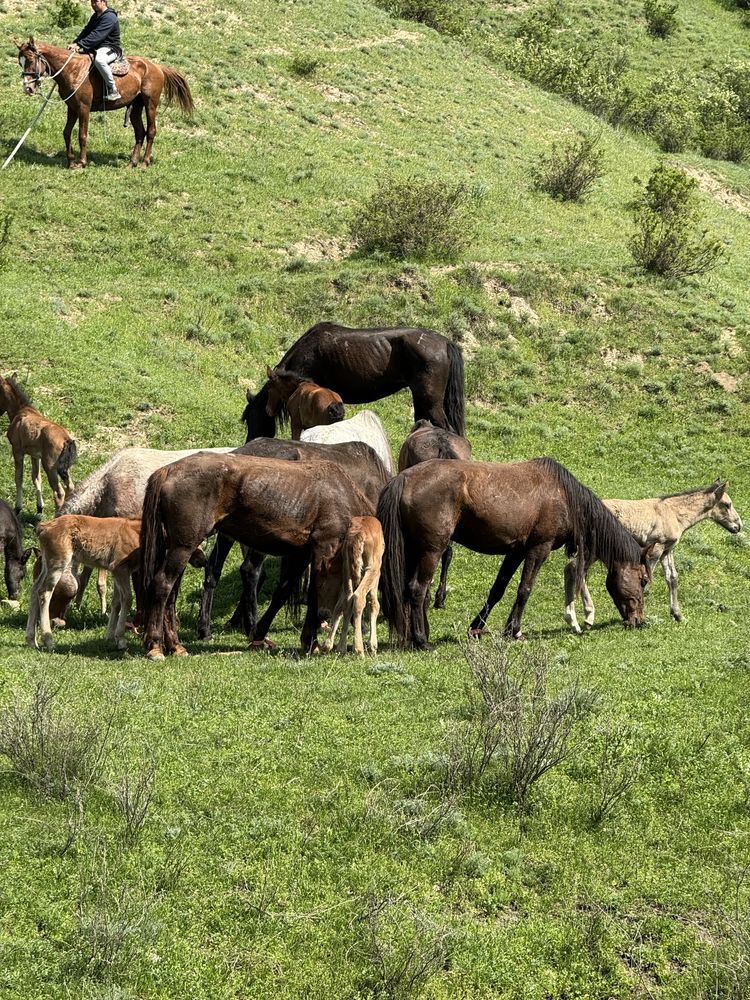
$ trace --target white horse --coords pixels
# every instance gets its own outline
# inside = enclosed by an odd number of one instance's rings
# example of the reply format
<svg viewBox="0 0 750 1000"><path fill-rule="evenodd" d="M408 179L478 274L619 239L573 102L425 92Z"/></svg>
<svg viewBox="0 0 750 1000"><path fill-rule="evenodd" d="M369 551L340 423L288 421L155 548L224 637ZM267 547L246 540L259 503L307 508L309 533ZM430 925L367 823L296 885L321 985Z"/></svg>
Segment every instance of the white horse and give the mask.
<svg viewBox="0 0 750 1000"><path fill-rule="evenodd" d="M602 501L633 535L641 546L655 546L650 560L652 569L658 561L662 563L669 589L671 615L679 622L683 618L677 598L678 575L674 561L673 552L685 531L701 521L711 519L734 535L742 530L742 521L726 491L727 483L717 480L709 486L652 499L636 500L609 499ZM575 565L572 559L565 567L565 617L575 633L582 632L575 615ZM595 608L585 580L581 589L586 625L591 626L594 622Z"/></svg>
<svg viewBox="0 0 750 1000"><path fill-rule="evenodd" d="M385 466L390 476L395 475L391 448L382 421L373 411L364 409L351 418L328 425L321 425L304 430L301 435L301 440L327 444L357 441L363 442L372 447Z"/></svg>
<svg viewBox="0 0 750 1000"><path fill-rule="evenodd" d="M106 463L93 472L68 496L57 515L77 514L96 517L141 518L146 486L151 473L162 467L201 450L223 453L230 453L234 448L194 449L176 451L129 447L116 452ZM92 570L86 566L76 586L69 572L62 582L69 603L71 593L76 594L79 607ZM107 586L105 569L99 569L97 584L102 615L106 613ZM55 617L59 620L64 617L64 601L55 599Z"/></svg>

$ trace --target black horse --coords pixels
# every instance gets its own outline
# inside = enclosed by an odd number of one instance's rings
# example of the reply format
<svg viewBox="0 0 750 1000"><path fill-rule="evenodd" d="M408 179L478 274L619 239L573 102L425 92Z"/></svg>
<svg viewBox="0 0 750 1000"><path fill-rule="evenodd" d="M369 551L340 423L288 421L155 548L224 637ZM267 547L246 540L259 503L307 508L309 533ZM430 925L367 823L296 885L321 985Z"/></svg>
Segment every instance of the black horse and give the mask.
<svg viewBox="0 0 750 1000"><path fill-rule="evenodd" d="M329 323L320 323L310 328L286 353L276 369L294 372L339 393L345 403L357 404L371 402L408 387L412 394L415 420L426 419L435 425L464 435L464 368L462 351L444 336L431 330L410 328L352 329ZM247 392L248 403L241 418L247 425L249 440L262 436L275 436L277 420L285 418L283 407L269 414L269 387L267 382L256 395Z"/></svg>
<svg viewBox="0 0 750 1000"><path fill-rule="evenodd" d="M4 551L5 559L4 573L8 601L14 604L17 602L20 589L26 570L26 565L32 552L32 548L24 549L22 542L23 537L21 524L9 505L4 501L0 499L0 552Z"/></svg>

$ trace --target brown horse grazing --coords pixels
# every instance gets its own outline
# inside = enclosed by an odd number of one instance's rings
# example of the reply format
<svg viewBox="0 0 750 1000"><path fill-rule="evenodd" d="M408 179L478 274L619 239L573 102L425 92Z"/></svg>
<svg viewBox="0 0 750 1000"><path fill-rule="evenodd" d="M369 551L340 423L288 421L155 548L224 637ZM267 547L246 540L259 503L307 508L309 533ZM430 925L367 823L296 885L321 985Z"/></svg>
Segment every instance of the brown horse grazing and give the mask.
<svg viewBox="0 0 750 1000"><path fill-rule="evenodd" d="M432 425L429 421L422 420L416 422L403 444L399 454L398 467L399 472L414 465L437 458L469 461L471 458L472 446L465 437ZM434 601L434 609L444 609L447 592L447 572L453 557L453 549L450 543L442 554L440 578Z"/></svg>
<svg viewBox="0 0 750 1000"><path fill-rule="evenodd" d="M569 552L578 551L578 576L582 580L587 566L597 558L608 567L607 588L627 626L643 624L643 589L650 578L648 556L599 499L552 458L543 458L511 464L434 460L414 466L395 477L384 489L378 505L378 516L384 528L386 555L381 583L384 611L401 644L420 649L428 648L427 594L439 557L451 539L477 552L506 555L484 606L470 625L470 638L483 634L490 611L501 598L517 567L524 564L517 596L504 632L514 638L522 639L521 618L539 568L553 549L565 545Z"/></svg>
<svg viewBox="0 0 750 1000"><path fill-rule="evenodd" d="M23 549L23 534L21 525L17 517L6 502L0 498L0 553L4 553L4 575L7 594L7 599L0 602L14 608L20 607L18 599L21 585L26 571L26 565L32 552L31 548Z"/></svg>
<svg viewBox="0 0 750 1000"><path fill-rule="evenodd" d="M41 513L44 507L42 495L40 467L44 469L53 492L55 503L58 508L63 504L66 494L74 485L68 471L78 456L76 442L65 428L45 417L31 405L29 398L12 376L7 379L0 378L0 414L7 413L11 421L7 434L12 447L15 466L16 496L16 512L20 513L23 502L23 463L25 454L31 457L32 479L36 492L37 512ZM60 485L58 477L62 480L64 487Z"/></svg>
<svg viewBox="0 0 750 1000"><path fill-rule="evenodd" d="M285 354L278 367L298 374L338 392L345 403L368 403L409 387L412 394L415 420L426 418L437 426L448 428L460 434L464 433L464 366L462 351L445 337L431 330L410 328L352 329L329 323L320 323L309 329ZM270 416L267 410L270 387L268 381L255 396L247 392L248 403L241 417L248 427L248 440L261 436L274 437L278 417Z"/></svg>
<svg viewBox="0 0 750 1000"><path fill-rule="evenodd" d="M377 620L379 613L378 588L385 543L380 522L374 517L359 517L353 519L341 546L341 568L339 584L339 595L334 608L329 635L321 648L325 653L332 649L339 626L343 622L341 635L336 652L347 653L347 636L350 624L354 623L354 653L364 657L364 647L362 631L362 619L366 602L369 595L371 612L370 617L369 650L373 653L377 653Z"/></svg>
<svg viewBox="0 0 750 1000"><path fill-rule="evenodd" d="M285 556L281 579L266 611L253 631L253 638L262 643L277 612L294 589L309 564L311 570L305 622L302 631L302 649L312 651L318 627L317 574L333 558L353 517L374 514L372 505L339 466L329 462L296 462L232 454L220 456L201 452L158 470L149 478L143 510L141 576L144 598L144 643L149 659L163 659L162 647L178 656L187 652L180 644L173 612L182 576L190 555L215 528L256 551Z"/></svg>
<svg viewBox="0 0 750 1000"><path fill-rule="evenodd" d="M47 76L56 80L62 100L67 104L67 119L64 131L67 160L70 168L87 166L87 144L89 119L91 111L108 111L126 108L134 129L135 141L129 164L132 168L138 166L144 139L147 143L142 165L150 166L156 127L157 108L163 91L169 104L174 101L186 115L192 114L194 106L187 80L178 71L137 56L128 56L129 70L126 76L118 78L118 88L122 96L119 100L103 102L103 81L88 55L72 53L66 49L43 43L36 43L33 37L23 44L17 43L25 94L32 95L40 92L42 79ZM72 131L77 120L80 157L76 162L72 146ZM142 117L145 109L146 128Z"/></svg>
<svg viewBox="0 0 750 1000"><path fill-rule="evenodd" d="M40 621L42 641L49 652L54 648L50 617L50 604L56 584L75 562L107 569L112 573L115 591L107 631L107 638L113 640L118 648L124 649L128 646L125 637L126 623L132 600L130 576L138 564L140 539L140 520L121 518L98 518L81 515L64 515L37 526L41 553L41 568L31 594L26 632L26 643L36 649L36 623Z"/></svg>
<svg viewBox="0 0 750 1000"><path fill-rule="evenodd" d="M375 509L381 490L391 477L375 451L364 442L352 441L328 445L302 441L296 442L271 438L258 438L236 450L235 454L284 459L288 461L334 461L355 483ZM242 583L242 595L238 606L228 623L228 627L242 629L249 635L254 628L257 616L257 597L265 555L251 550L246 553L240 572ZM220 578L224 564L234 543L233 539L219 532L207 564L197 629L198 638L211 639L211 614L214 592Z"/></svg>
<svg viewBox="0 0 750 1000"><path fill-rule="evenodd" d="M341 421L345 416L344 406L340 395L332 390L320 386L304 376L278 368L274 369L267 367L269 392L266 413L272 417L278 417L283 421L286 414L290 417L292 440L299 441L303 430L320 425L327 425Z"/></svg>

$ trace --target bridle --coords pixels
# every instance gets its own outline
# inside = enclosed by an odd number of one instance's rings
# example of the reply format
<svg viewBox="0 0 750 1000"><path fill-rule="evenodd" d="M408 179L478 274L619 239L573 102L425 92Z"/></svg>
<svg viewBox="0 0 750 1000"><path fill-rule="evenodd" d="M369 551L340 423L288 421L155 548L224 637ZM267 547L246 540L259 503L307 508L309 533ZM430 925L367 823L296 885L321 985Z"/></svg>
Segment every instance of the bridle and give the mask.
<svg viewBox="0 0 750 1000"><path fill-rule="evenodd" d="M21 67L21 75L22 79L31 78L37 86L41 86L41 81L43 77L49 77L50 80L54 80L64 69L73 57L79 53L72 51L63 65L54 73L50 72L51 68L48 61L44 55L37 50L33 50L36 57L34 71L29 71L25 70L27 60L25 55L19 54L19 59ZM44 64L40 72L40 61Z"/></svg>

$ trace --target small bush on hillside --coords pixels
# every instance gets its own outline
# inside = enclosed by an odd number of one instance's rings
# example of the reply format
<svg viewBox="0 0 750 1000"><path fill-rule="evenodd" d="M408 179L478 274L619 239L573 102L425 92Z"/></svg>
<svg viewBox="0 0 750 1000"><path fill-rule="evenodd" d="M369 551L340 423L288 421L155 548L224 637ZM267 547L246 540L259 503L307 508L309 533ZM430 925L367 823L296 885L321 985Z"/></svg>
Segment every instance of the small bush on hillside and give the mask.
<svg viewBox="0 0 750 1000"><path fill-rule="evenodd" d="M381 0L381 5L394 16L423 24L445 34L458 35L462 34L468 26L472 8L469 0Z"/></svg>
<svg viewBox="0 0 750 1000"><path fill-rule="evenodd" d="M64 798L70 795L80 794L97 780L101 774L109 747L109 732L112 716L103 727L82 723L56 708L55 703L57 692L52 690L43 682L38 682L28 702L11 704L0 715L0 753L9 759L16 775L42 797Z"/></svg>
<svg viewBox="0 0 750 1000"><path fill-rule="evenodd" d="M59 2L52 12L52 20L55 26L63 30L73 25L78 24L81 18L81 14L80 5L73 0L59 0Z"/></svg>
<svg viewBox="0 0 750 1000"><path fill-rule="evenodd" d="M664 38L674 33L678 26L676 15L678 8L678 3L663 2L665 0L645 0L643 11L648 33L653 37Z"/></svg>
<svg viewBox="0 0 750 1000"><path fill-rule="evenodd" d="M668 277L679 278L706 273L720 263L725 251L721 241L700 228L701 209L697 191L697 181L677 168L661 164L653 173L643 193L632 208L637 229L629 245L636 263L646 271Z"/></svg>
<svg viewBox="0 0 750 1000"><path fill-rule="evenodd" d="M688 81L674 73L665 73L653 82L634 107L632 123L653 137L664 152L682 152L694 141L697 125L695 103L692 93L693 87Z"/></svg>
<svg viewBox="0 0 750 1000"><path fill-rule="evenodd" d="M596 181L601 177L604 154L599 147L599 136L595 136L579 133L574 139L562 144L554 144L550 153L542 157L533 171L533 180L536 187L563 201L579 201L590 191Z"/></svg>
<svg viewBox="0 0 750 1000"><path fill-rule="evenodd" d="M356 248L363 253L382 251L398 259L433 260L454 261L470 240L473 227L471 223L472 193L466 184L438 180L424 181L412 177L405 180L385 180L356 214L351 224L350 233Z"/></svg>
<svg viewBox="0 0 750 1000"><path fill-rule="evenodd" d="M292 58L289 65L291 71L296 77L307 78L313 75L320 65L320 59L303 53L299 53Z"/></svg>
<svg viewBox="0 0 750 1000"><path fill-rule="evenodd" d="M737 94L719 82L705 86L698 97L697 112L698 123L697 140L701 152L707 157L741 162L747 155L750 142L750 125L744 120L739 111L739 100Z"/></svg>

